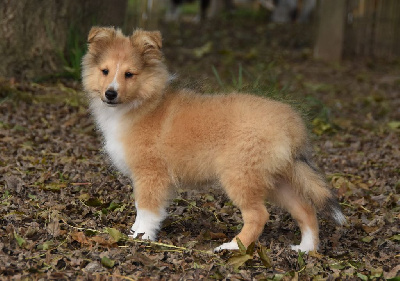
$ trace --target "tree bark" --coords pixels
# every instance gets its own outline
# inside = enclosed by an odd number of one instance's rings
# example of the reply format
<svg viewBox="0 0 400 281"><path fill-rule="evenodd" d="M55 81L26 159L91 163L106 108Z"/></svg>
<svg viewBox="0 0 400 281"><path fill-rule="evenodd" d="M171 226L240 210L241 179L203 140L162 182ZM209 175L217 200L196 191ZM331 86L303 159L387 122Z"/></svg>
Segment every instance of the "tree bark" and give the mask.
<svg viewBox="0 0 400 281"><path fill-rule="evenodd" d="M63 67L67 45L71 45L71 40L77 40L78 47L85 47L87 33L93 23L100 25L112 25L121 26L124 18L127 0L116 0L112 1L104 0L70 0L66 1L60 0L0 0L0 76L34 79L59 72Z"/></svg>
<svg viewBox="0 0 400 281"><path fill-rule="evenodd" d="M319 20L317 39L314 50L314 57L320 59L330 61L337 61L341 59L342 55L344 36L345 14L346 4L346 0L324 0L320 1Z"/></svg>

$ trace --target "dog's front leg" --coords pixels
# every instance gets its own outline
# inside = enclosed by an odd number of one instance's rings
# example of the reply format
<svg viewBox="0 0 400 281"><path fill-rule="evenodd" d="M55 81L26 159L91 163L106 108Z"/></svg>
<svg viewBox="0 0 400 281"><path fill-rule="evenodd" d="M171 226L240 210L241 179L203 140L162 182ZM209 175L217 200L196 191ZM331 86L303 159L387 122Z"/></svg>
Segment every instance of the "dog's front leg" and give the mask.
<svg viewBox="0 0 400 281"><path fill-rule="evenodd" d="M137 208L137 215L134 223L131 228L129 237L135 238L143 233L142 239L148 240L152 240L152 241L156 240L157 234L158 231L162 222L166 216L165 208L161 208L157 211L153 211L143 208Z"/></svg>
<svg viewBox="0 0 400 281"><path fill-rule="evenodd" d="M137 210L137 214L135 222L132 227L130 237L134 238L143 233L142 239L156 240L157 233L160 228L162 222L166 216L166 212L165 210L168 199L170 182L168 176L158 171L151 171L148 170L144 171L135 171L135 205Z"/></svg>

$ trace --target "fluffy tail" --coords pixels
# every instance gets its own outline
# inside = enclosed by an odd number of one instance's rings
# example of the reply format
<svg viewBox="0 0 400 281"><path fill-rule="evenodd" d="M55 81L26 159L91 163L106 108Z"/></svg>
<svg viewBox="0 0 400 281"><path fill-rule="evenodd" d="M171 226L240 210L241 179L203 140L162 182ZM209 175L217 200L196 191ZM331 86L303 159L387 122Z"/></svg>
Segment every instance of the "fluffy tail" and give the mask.
<svg viewBox="0 0 400 281"><path fill-rule="evenodd" d="M336 198L332 192L328 184L323 176L313 164L306 156L301 155L295 162L293 169L292 185L306 198L311 201L318 211L320 211L323 215L331 217L337 224L342 225L347 221L341 210L341 208Z"/></svg>

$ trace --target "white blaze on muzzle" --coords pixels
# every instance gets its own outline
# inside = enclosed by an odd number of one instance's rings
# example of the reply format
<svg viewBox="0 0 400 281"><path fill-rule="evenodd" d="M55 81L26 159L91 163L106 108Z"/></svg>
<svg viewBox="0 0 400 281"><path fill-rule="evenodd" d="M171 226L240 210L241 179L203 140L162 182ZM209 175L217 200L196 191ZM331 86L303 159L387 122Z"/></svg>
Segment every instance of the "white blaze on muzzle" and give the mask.
<svg viewBox="0 0 400 281"><path fill-rule="evenodd" d="M119 83L117 81L117 75L119 71L119 66L120 64L118 63L116 68L116 72L114 76L113 80L109 85L107 89L107 90L111 90L118 91L119 85Z"/></svg>

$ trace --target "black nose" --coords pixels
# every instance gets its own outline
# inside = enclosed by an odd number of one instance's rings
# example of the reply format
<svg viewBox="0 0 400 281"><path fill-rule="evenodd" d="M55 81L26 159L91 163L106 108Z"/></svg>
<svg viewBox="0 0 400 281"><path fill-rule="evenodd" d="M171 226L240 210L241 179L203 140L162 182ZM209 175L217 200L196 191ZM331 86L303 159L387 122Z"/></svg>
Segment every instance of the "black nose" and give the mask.
<svg viewBox="0 0 400 281"><path fill-rule="evenodd" d="M109 100L114 100L118 95L118 93L116 91L112 90L107 90L105 93L105 97Z"/></svg>

